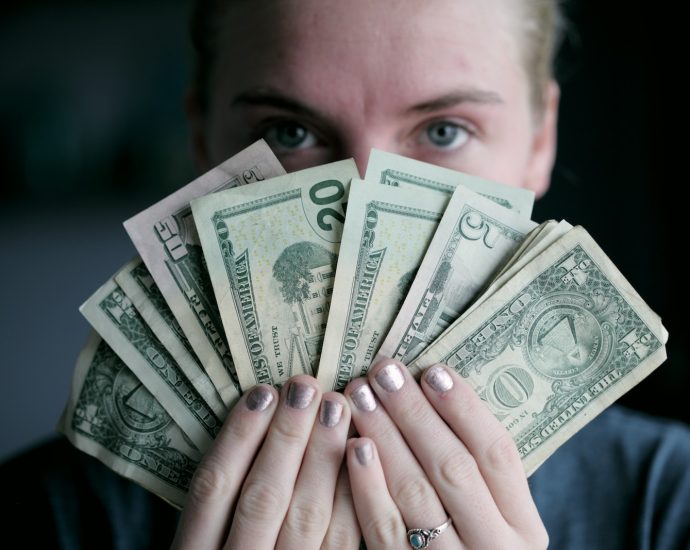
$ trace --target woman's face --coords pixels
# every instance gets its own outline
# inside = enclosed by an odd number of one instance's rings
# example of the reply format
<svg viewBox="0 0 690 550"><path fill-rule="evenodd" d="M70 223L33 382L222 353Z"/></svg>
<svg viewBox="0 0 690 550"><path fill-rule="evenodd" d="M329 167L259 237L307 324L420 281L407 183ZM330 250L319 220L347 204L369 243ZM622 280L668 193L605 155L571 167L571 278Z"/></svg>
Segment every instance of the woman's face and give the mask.
<svg viewBox="0 0 690 550"><path fill-rule="evenodd" d="M289 171L353 156L363 174L372 146L512 185L530 188L540 196L547 188L554 157L558 87L552 82L547 91L543 117L536 116L530 101L529 81L520 56L518 17L511 0L263 0L235 1L223 17L219 53L212 78L206 116L199 116L192 93L189 110L195 134L195 148L201 168L209 169L260 137L265 139Z"/></svg>

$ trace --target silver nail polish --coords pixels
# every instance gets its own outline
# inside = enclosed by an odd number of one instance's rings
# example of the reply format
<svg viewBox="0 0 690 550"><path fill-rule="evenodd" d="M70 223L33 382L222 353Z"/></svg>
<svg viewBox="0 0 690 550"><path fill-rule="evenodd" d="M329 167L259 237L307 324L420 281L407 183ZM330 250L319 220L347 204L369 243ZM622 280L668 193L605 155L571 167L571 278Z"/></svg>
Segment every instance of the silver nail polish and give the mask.
<svg viewBox="0 0 690 550"><path fill-rule="evenodd" d="M263 411L268 407L273 400L274 397L272 392L265 386L257 386L251 390L246 399L246 405L249 410L254 411Z"/></svg>
<svg viewBox="0 0 690 550"><path fill-rule="evenodd" d="M397 364L391 363L381 369L375 376L376 380L381 387L388 392L394 392L400 389L403 385L405 381L404 375Z"/></svg>
<svg viewBox="0 0 690 550"><path fill-rule="evenodd" d="M367 441L360 445L355 447L355 455L359 463L364 466L371 462L373 459L373 448L370 442Z"/></svg>
<svg viewBox="0 0 690 550"><path fill-rule="evenodd" d="M322 402L319 419L322 425L329 428L336 426L339 422L342 415L343 408L342 404L336 401L326 400Z"/></svg>
<svg viewBox="0 0 690 550"><path fill-rule="evenodd" d="M297 382L292 382L287 393L286 402L289 407L299 409L304 409L312 402L316 393L316 389L310 385Z"/></svg>
<svg viewBox="0 0 690 550"><path fill-rule="evenodd" d="M433 389L439 392L445 392L449 390L453 387L453 382L452 378L445 368L444 368L439 365L436 365L429 368L424 375L426 381Z"/></svg>
<svg viewBox="0 0 690 550"><path fill-rule="evenodd" d="M363 384L351 392L351 397L356 407L361 411L370 412L376 409L377 405L373 392L368 384Z"/></svg>

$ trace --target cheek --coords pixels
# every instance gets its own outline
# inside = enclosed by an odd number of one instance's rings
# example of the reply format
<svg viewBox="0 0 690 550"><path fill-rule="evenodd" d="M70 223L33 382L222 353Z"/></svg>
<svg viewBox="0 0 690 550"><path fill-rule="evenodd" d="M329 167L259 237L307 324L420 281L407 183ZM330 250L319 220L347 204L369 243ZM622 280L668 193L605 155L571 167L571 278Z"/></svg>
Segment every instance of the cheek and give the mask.
<svg viewBox="0 0 690 550"><path fill-rule="evenodd" d="M524 186L528 168L529 154L528 139L519 141L513 140L505 143L498 147L487 149L483 158L477 159L477 167L467 167L473 170L472 174L515 187Z"/></svg>
<svg viewBox="0 0 690 550"><path fill-rule="evenodd" d="M475 148L473 155L468 155L465 165L462 170L474 175L516 187L521 187L525 185L528 173L532 149L533 133L529 115L522 116L504 120L499 128L498 128Z"/></svg>

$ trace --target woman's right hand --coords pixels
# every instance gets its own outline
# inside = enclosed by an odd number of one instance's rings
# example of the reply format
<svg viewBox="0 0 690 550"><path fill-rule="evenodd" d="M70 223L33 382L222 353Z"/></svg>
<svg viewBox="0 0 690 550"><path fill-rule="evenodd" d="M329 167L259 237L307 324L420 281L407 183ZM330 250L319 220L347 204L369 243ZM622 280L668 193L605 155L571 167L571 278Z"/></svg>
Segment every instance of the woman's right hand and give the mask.
<svg viewBox="0 0 690 550"><path fill-rule="evenodd" d="M257 386L243 396L229 414L220 433L200 464L192 480L187 501L176 532L173 548L359 548L360 532L353 506L345 469L341 467L350 420L350 410L344 397L337 393L328 393L322 396L315 378L301 375L288 380L279 396L275 389L264 385Z"/></svg>
<svg viewBox="0 0 690 550"><path fill-rule="evenodd" d="M439 550L503 548L514 550L548 548L548 536L530 491L518 450L510 434L481 399L469 383L446 365L435 365L425 371L419 384L403 363L385 358L370 369L366 378L352 381L344 391L352 403L352 422L363 437L350 442L347 461L355 505L364 537L370 549L408 548L414 543L420 548L438 534L430 547Z"/></svg>

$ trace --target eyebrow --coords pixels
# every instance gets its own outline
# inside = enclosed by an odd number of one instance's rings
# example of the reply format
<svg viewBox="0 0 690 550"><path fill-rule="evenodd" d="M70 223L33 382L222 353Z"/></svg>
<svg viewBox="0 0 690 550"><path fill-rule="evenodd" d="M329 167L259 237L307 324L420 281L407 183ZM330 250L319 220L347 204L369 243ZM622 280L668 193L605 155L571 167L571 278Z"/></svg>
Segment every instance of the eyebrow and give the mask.
<svg viewBox="0 0 690 550"><path fill-rule="evenodd" d="M313 118L326 118L322 113L292 98L286 96L274 90L268 89L257 89L241 93L234 98L231 102L231 106L241 106L245 105L254 106L268 106L290 111L296 114L303 115Z"/></svg>
<svg viewBox="0 0 690 550"><path fill-rule="evenodd" d="M267 106L287 110L297 114L319 119L327 119L325 115L297 100L284 95L275 90L259 88L238 94L231 102L231 106ZM434 99L417 104L407 109L407 113L428 113L452 107L462 103L495 104L505 103L498 93L492 91L470 88L450 92Z"/></svg>
<svg viewBox="0 0 690 550"><path fill-rule="evenodd" d="M471 88L469 89L457 90L428 101L415 105L408 109L408 113L425 113L445 109L463 103L496 104L500 104L505 103L498 93L491 91Z"/></svg>

